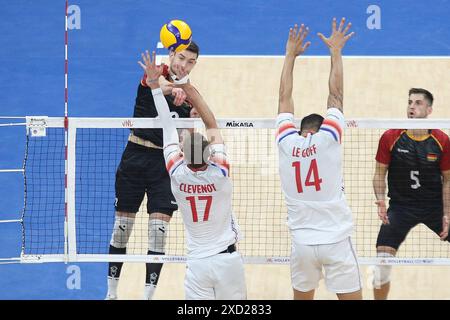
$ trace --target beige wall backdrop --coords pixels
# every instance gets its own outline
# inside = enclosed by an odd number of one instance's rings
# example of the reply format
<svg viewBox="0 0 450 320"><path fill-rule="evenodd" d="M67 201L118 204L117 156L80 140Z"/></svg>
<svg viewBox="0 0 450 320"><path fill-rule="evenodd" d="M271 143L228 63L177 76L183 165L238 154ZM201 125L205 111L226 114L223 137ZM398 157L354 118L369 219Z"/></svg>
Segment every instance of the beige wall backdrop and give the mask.
<svg viewBox="0 0 450 320"><path fill-rule="evenodd" d="M450 59L434 59L412 58L399 59L379 58L360 58L344 57L344 105L346 118L405 118L409 87L424 87L433 93L435 98L433 118L450 118ZM224 58L201 57L192 75L192 81L202 93L217 117L248 117L275 118L277 109L279 81L283 62L283 57L266 57ZM294 98L297 117L313 112L325 112L328 93L328 80L330 65L329 57L310 58L301 56L297 60L294 72Z"/></svg>
<svg viewBox="0 0 450 320"><path fill-rule="evenodd" d="M408 91L411 87L424 87L435 95L434 110L431 118L450 118L450 59L402 58L375 58L344 57L344 107L346 118L406 118ZM217 118L275 118L277 109L279 80L283 61L283 57L200 57L198 64L192 75L192 81L206 99ZM391 299L450 299L450 267L424 266L393 267L392 280ZM297 59L294 80L294 98L297 118L312 112L325 113L328 90L328 80L330 64L329 57L302 57ZM246 265L246 274L249 299L293 299L291 290L289 265ZM184 284L185 264L166 264L163 269L155 299L184 299ZM119 288L119 299L140 299L143 291L145 272L145 266L141 263L125 263ZM369 267L361 266L365 299L372 299L369 277ZM337 299L334 295L327 292L322 281L316 295L316 299Z"/></svg>

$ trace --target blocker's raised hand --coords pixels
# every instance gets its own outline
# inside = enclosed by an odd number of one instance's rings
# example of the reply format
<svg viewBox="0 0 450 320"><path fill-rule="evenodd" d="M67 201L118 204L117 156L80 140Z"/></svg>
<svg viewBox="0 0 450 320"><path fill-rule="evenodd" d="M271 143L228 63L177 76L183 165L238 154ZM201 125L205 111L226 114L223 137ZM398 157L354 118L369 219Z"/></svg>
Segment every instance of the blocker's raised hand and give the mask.
<svg viewBox="0 0 450 320"><path fill-rule="evenodd" d="M294 28L290 28L288 40L286 44L286 55L298 56L304 53L311 43L309 41L304 44L303 43L309 31L308 27L305 27L302 23L299 30L297 23L296 25L295 23Z"/></svg>
<svg viewBox="0 0 450 320"><path fill-rule="evenodd" d="M338 28L336 27L337 23L336 22L336 18L333 18L332 25L332 33L327 39L322 33L318 33L318 35L325 44L332 50L340 50L344 47L346 43L354 34L354 32L347 34L352 24L351 25L350 21L344 29L345 22L345 18L342 18Z"/></svg>

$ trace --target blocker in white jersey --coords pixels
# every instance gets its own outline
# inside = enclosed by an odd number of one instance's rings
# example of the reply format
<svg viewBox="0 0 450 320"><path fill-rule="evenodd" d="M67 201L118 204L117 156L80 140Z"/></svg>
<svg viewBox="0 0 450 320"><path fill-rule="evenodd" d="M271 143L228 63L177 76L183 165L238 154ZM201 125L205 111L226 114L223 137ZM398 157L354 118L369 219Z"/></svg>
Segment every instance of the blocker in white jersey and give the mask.
<svg viewBox="0 0 450 320"><path fill-rule="evenodd" d="M345 20L343 17L338 29L336 25L336 19L333 19L331 36L327 38L319 32L319 36L331 50L331 69L329 79L329 92L327 106L327 113L325 118L318 114L310 114L302 119L300 131L296 129L294 122L294 104L292 96L293 86L293 71L296 58L304 52L310 43L302 44L309 30L303 26L291 28L289 33L280 84L277 124L277 144L279 151L279 173L288 213L288 224L291 236L291 254L290 258L291 280L295 300L312 300L320 279L324 276L327 289L336 293L339 299L362 299L361 290L361 281L356 253L351 242L353 224L351 211L345 200L343 184L341 143L345 122L343 114L343 70L341 50L353 33L344 35L350 29L350 24L344 29Z"/></svg>
<svg viewBox="0 0 450 320"><path fill-rule="evenodd" d="M341 140L345 122L342 112L336 108L329 108L326 116L318 132L313 134L309 133L305 137L299 134L294 124L293 113L282 113L278 115L277 122L278 133L277 140L279 151L279 170L282 187L288 211L288 225L291 230L302 230L297 241L301 243L311 245L317 244L336 243L350 236L352 232L352 218L351 211L346 202L343 187Z"/></svg>
<svg viewBox="0 0 450 320"><path fill-rule="evenodd" d="M183 219L186 230L187 248L187 256L193 258L203 258L217 254L236 242L238 238L238 230L237 225L232 215L232 184L228 175L229 167L223 152L225 145L210 144L211 156L206 166L200 169L189 168L178 145L170 145L164 149L164 154L168 171L171 179L171 187ZM219 159L218 152L222 155Z"/></svg>
<svg viewBox="0 0 450 320"><path fill-rule="evenodd" d="M171 188L182 215L185 227L188 251L187 256L187 270L185 280L185 289L186 299L214 299L229 300L246 299L246 289L243 262L241 256L236 250L236 243L238 239L238 227L232 213L232 186L229 176L229 169L222 137L213 114L199 93L189 82L181 86L186 94L188 99L197 110L205 125L207 131L208 141L200 133L192 132L183 139L183 153L180 147L180 142L174 122L157 80L162 71L155 64L155 51L152 60L147 51L147 55L142 55L144 63L140 63L147 75L148 81L163 129L164 155L171 182ZM173 68L179 78L183 78L188 75L181 66Z"/></svg>
<svg viewBox="0 0 450 320"><path fill-rule="evenodd" d="M245 299L246 293L242 258L236 250L235 245L239 238L239 228L232 213L232 185L229 175L229 168L224 151L224 145L214 144L210 146L211 156L205 167L198 169L189 168L178 145L171 145L165 148L164 153L169 174L171 178L172 191L176 200L184 221L187 244L187 254L188 258L185 284L186 298L199 300L204 299Z"/></svg>

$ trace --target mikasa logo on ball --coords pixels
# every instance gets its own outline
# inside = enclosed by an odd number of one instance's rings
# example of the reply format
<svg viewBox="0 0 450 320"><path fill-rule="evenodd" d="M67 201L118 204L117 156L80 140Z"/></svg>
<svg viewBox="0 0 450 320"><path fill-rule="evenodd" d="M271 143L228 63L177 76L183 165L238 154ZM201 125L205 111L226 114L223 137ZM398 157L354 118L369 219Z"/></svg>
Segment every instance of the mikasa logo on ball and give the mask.
<svg viewBox="0 0 450 320"><path fill-rule="evenodd" d="M251 122L241 122L231 121L226 123L226 127L254 127L253 123Z"/></svg>

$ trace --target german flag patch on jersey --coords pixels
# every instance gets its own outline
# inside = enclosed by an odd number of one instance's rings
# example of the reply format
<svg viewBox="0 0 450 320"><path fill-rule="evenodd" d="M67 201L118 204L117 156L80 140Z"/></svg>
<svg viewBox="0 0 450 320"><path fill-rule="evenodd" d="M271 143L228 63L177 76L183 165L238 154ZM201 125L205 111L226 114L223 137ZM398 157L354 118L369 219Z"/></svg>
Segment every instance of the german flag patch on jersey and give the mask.
<svg viewBox="0 0 450 320"><path fill-rule="evenodd" d="M429 162L433 162L437 161L438 157L438 155L434 153L428 153L427 155L427 159Z"/></svg>

